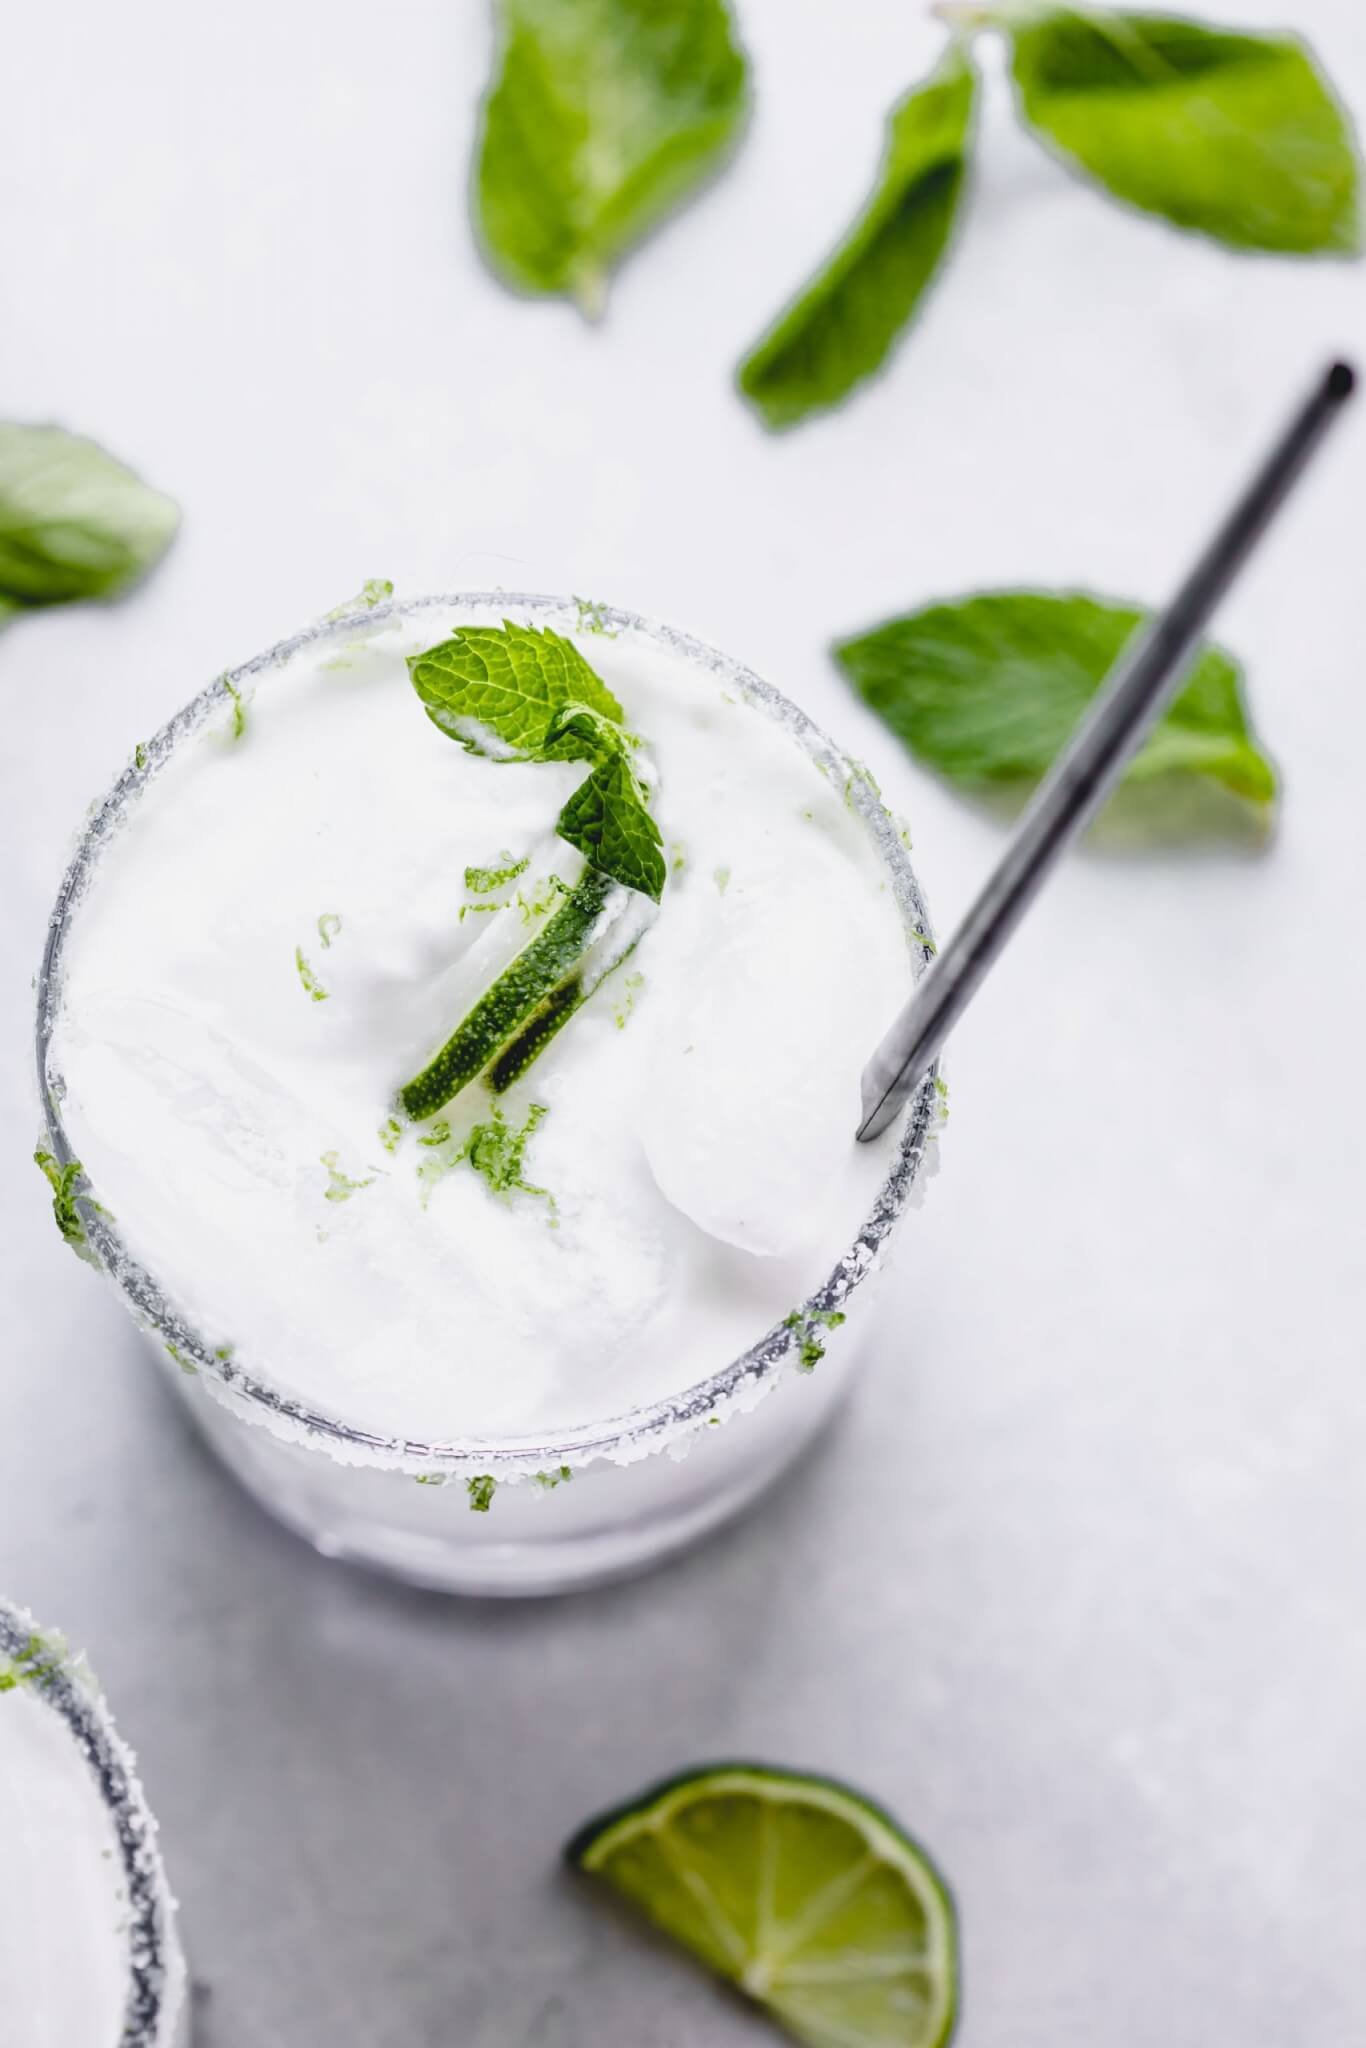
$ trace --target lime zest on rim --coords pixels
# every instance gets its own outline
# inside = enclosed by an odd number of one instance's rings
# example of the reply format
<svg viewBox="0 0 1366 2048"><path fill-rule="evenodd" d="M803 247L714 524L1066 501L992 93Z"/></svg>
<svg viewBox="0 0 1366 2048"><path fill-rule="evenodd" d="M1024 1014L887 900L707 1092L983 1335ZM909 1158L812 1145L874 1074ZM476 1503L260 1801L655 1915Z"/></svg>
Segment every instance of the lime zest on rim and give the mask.
<svg viewBox="0 0 1366 2048"><path fill-rule="evenodd" d="M880 1807L838 1781L754 1764L735 1763L701 1768L652 1787L630 1803L588 1822L565 1847L569 1864L601 1880L721 1977L759 2004L793 2038L811 2048L945 2048L955 2025L959 1997L956 1911L946 1885L923 1849Z"/></svg>

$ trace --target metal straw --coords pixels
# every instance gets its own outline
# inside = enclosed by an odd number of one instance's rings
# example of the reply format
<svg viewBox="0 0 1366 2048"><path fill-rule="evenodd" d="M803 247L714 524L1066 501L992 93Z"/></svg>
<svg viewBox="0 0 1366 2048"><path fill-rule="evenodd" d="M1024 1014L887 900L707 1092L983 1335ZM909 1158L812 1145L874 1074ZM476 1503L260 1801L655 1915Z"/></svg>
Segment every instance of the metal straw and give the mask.
<svg viewBox="0 0 1366 2048"><path fill-rule="evenodd" d="M856 1136L866 1142L882 1132L932 1065L949 1034L1056 862L1095 813L1179 683L1211 614L1282 503L1325 432L1355 387L1355 371L1338 361L1323 374L1163 614L1135 632L1068 745L1036 793L1005 853L952 940L930 967L862 1073L862 1121Z"/></svg>

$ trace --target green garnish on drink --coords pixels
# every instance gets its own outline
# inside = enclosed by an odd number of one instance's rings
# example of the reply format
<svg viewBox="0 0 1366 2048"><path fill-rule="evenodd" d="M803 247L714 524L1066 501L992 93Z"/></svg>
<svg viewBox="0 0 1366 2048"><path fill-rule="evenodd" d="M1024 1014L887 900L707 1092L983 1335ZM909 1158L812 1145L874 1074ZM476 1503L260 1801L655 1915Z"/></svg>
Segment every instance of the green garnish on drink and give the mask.
<svg viewBox="0 0 1366 2048"><path fill-rule="evenodd" d="M410 1119L425 1122L485 1072L494 1093L501 1093L526 1071L597 985L633 948L640 930L629 926L619 947L610 940L632 893L658 904L667 877L660 833L648 807L650 791L634 765L638 742L624 730L622 707L572 643L554 632L506 624L501 629L470 627L407 661L410 677L433 723L469 751L493 762L587 761L590 773L560 811L555 832L585 857L586 870L525 946L487 988L425 1068L399 1090L399 1104ZM525 871L528 861L508 853L494 869L465 869L465 886L477 894L488 893Z"/></svg>

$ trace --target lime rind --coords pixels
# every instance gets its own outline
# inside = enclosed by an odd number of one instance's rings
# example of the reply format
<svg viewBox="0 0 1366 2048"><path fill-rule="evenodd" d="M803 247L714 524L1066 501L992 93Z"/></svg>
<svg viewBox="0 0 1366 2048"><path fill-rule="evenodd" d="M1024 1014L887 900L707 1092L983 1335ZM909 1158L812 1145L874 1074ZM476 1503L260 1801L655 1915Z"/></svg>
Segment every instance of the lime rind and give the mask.
<svg viewBox="0 0 1366 2048"><path fill-rule="evenodd" d="M695 1769L650 1788L628 1804L588 1822L566 1846L567 1861L602 1880L716 1973L763 2006L790 2035L810 2048L945 2048L956 2022L958 1999L957 1919L949 1889L922 1847L873 1801L836 1780L745 1763Z"/></svg>

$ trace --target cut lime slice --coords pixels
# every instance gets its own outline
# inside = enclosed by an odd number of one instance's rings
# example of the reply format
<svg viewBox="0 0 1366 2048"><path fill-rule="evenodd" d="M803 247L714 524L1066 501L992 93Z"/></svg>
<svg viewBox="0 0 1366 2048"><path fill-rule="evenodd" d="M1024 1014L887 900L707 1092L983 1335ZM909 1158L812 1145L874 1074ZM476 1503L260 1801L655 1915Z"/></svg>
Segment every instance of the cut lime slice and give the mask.
<svg viewBox="0 0 1366 2048"><path fill-rule="evenodd" d="M619 912L631 894L604 874L590 867L532 939L487 989L423 1071L399 1091L399 1103L412 1121L426 1121L478 1076L534 1016L540 1007L573 972L602 929L607 916Z"/></svg>
<svg viewBox="0 0 1366 2048"><path fill-rule="evenodd" d="M700 1769L651 1789L627 1806L589 1822L566 1847L568 1861L603 1880L714 1971L764 2007L789 2035L811 2048L943 2048L955 2026L957 1997L957 1934L952 1897L925 1853L888 1815L851 1789L831 1780L743 1764Z"/></svg>

